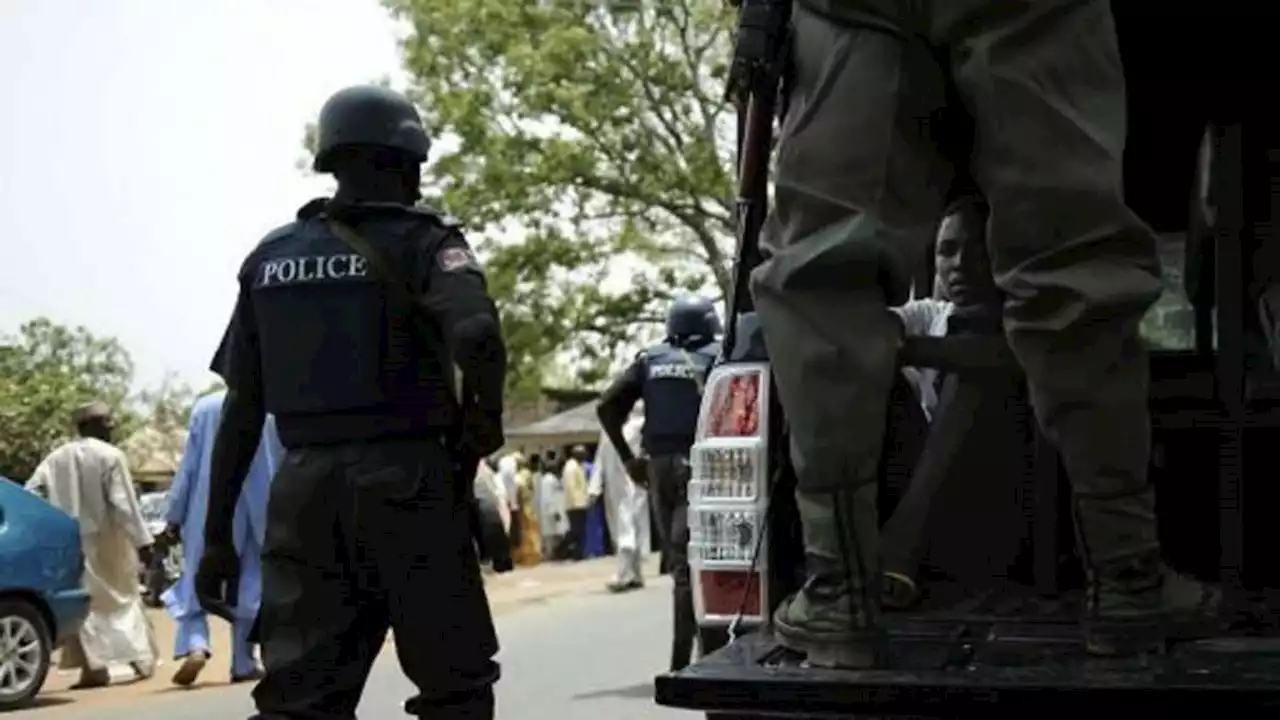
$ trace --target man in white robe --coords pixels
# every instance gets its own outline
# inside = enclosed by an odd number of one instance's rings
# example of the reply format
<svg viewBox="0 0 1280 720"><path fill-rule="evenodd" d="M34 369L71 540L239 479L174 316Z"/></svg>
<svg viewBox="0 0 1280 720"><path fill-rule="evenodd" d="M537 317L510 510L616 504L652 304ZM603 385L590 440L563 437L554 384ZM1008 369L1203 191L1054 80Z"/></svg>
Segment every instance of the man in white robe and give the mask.
<svg viewBox="0 0 1280 720"><path fill-rule="evenodd" d="M111 683L111 667L129 665L139 677L150 677L155 671L159 651L150 622L146 616L139 589L140 553L154 542L142 514L124 453L111 443L112 422L109 407L96 401L78 409L74 415L78 438L58 447L43 460L25 486L51 503L79 521L84 559L83 582L91 597L90 613L76 637L68 641L61 653L61 668L80 670L79 687L100 687Z"/></svg>
<svg viewBox="0 0 1280 720"><path fill-rule="evenodd" d="M477 467L477 473L475 483L475 490L478 496L492 502L493 506L498 512L503 524L504 531L509 533L512 520L507 493L504 485L487 460L481 459Z"/></svg>
<svg viewBox="0 0 1280 720"><path fill-rule="evenodd" d="M603 496L607 521L615 547L618 565L615 577L607 586L610 591L618 593L641 588L645 585L642 570L644 556L650 546L650 521L647 491L634 483L606 434L601 432L588 492L593 499ZM623 428L624 437L635 453L639 453L643 416L642 411L630 420Z"/></svg>

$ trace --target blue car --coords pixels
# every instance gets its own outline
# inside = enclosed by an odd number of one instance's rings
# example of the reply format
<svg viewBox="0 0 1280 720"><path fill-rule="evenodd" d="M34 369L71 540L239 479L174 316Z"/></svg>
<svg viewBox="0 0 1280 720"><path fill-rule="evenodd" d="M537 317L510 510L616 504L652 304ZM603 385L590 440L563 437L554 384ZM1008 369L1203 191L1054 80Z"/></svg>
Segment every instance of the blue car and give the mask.
<svg viewBox="0 0 1280 720"><path fill-rule="evenodd" d="M13 482L0 477L0 710L9 710L29 703L41 689L49 672L53 650L79 630L89 612L90 598L81 581L84 564L78 524L75 519Z"/></svg>

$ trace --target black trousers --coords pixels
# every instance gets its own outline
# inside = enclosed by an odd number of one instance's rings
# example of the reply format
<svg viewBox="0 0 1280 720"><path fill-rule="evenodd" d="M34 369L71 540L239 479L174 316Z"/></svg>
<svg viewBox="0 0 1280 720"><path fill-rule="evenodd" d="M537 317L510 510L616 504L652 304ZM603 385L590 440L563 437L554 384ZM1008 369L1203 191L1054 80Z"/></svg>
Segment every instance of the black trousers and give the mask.
<svg viewBox="0 0 1280 720"><path fill-rule="evenodd" d="M569 529L564 540L563 558L571 560L582 560L585 555L586 529L588 513L588 508L579 508L566 510Z"/></svg>
<svg viewBox="0 0 1280 720"><path fill-rule="evenodd" d="M658 515L658 527L663 554L669 558L673 584L673 636L670 669L674 671L686 667L691 661L697 630L688 558L689 531L688 526L688 485L690 478L690 467L687 455L660 455L649 458L649 471L651 500Z"/></svg>
<svg viewBox="0 0 1280 720"><path fill-rule="evenodd" d="M494 714L492 688L499 675L497 640L470 531L466 501L471 489L455 487L446 449L435 441L408 441L290 449L272 484L263 557L263 595L259 625L266 674L253 692L260 720L352 720L372 665L390 629L396 634L395 648L403 670L420 692L415 704L417 716L437 720L489 720Z"/></svg>

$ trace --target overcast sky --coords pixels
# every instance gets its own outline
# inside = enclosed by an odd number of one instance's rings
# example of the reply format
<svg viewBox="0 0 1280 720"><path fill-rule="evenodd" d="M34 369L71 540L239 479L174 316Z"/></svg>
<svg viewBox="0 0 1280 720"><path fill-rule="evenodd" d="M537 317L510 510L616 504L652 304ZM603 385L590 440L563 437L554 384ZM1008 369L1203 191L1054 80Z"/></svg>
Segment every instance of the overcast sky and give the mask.
<svg viewBox="0 0 1280 720"><path fill-rule="evenodd" d="M298 171L302 131L329 93L344 86L396 74L399 64L394 25L376 0L0 0L0 281L0 333L14 331L22 321L40 315L121 339L136 360L140 385L157 383L170 371L198 386L212 378L205 370L234 301L236 271L244 256L264 233L290 219L295 208L328 188L324 181Z"/></svg>

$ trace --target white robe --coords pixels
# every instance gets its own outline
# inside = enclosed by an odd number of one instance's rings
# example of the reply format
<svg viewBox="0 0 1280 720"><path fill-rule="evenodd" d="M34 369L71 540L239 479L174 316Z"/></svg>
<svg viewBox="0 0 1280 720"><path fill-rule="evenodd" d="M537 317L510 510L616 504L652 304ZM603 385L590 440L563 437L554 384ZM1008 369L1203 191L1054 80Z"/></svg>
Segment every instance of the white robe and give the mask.
<svg viewBox="0 0 1280 720"><path fill-rule="evenodd" d="M618 570L615 580L623 583L641 580L641 561L650 548L650 523L647 492L632 481L616 450L606 434L601 433L588 492L593 496L604 495L606 516L618 557ZM635 454L640 448L640 435L644 422L642 417L636 417L623 427L624 438Z"/></svg>
<svg viewBox="0 0 1280 720"><path fill-rule="evenodd" d="M82 580L91 597L90 614L79 631L78 640L70 640L62 652L61 667L100 670L116 665L134 664L138 668L154 669L159 651L140 596L138 549L153 543L142 514L124 453L113 445L93 438L80 438L58 447L43 460L25 486L45 498L52 504L78 519L85 564Z"/></svg>
<svg viewBox="0 0 1280 720"><path fill-rule="evenodd" d="M569 526L567 517L564 491L559 478L549 472L545 472L538 479L538 510L540 527L545 541L561 537L568 532Z"/></svg>
<svg viewBox="0 0 1280 720"><path fill-rule="evenodd" d="M494 507L499 513L505 532L509 533L512 521L510 505L505 488L498 477L485 461L481 460L478 466L476 478L476 492L492 500Z"/></svg>
<svg viewBox="0 0 1280 720"><path fill-rule="evenodd" d="M518 489L517 485L518 463L515 452L501 458L498 462L496 474L498 480L503 489L508 507L512 512L518 508Z"/></svg>

